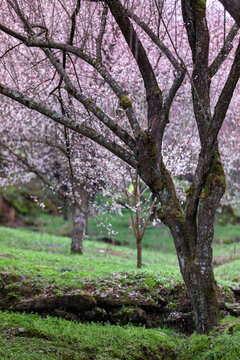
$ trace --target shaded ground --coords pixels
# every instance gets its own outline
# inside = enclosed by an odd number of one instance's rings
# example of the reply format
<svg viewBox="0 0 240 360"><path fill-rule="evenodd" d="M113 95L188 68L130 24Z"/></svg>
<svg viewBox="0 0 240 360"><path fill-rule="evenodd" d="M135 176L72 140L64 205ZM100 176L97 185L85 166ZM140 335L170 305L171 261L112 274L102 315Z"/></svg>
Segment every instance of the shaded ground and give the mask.
<svg viewBox="0 0 240 360"><path fill-rule="evenodd" d="M70 320L75 320L81 322L99 322L124 325L130 323L137 325L144 325L148 328L155 328L165 326L169 326L188 334L193 333L194 327L191 304L184 283L177 283L167 287L143 273L135 274L119 273L93 281L87 280L83 281L80 289L75 289L56 295L58 289L52 286L48 288L42 289L42 285L35 280L24 276L18 276L8 272L0 272L0 310L7 310L25 312L35 312L45 316L48 315L61 317ZM240 287L226 287L218 288L218 302L222 314L240 316Z"/></svg>

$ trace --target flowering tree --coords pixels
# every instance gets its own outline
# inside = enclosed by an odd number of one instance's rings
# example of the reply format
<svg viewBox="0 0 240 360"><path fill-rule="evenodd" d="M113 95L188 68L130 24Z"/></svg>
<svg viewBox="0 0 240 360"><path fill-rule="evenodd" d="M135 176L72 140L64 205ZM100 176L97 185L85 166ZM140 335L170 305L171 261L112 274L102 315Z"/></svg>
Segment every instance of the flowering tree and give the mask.
<svg viewBox="0 0 240 360"><path fill-rule="evenodd" d="M205 0L168 1L167 7L163 1L121 1L117 0L87 1L73 0L65 5L61 0L47 1L1 0L2 17L0 28L3 45L0 93L29 109L35 110L50 119L99 144L135 169L151 190L160 205L157 216L170 228L175 244L181 272L191 298L197 332L206 332L217 323L218 315L214 276L212 266L212 250L214 215L225 190L225 178L218 145L218 136L240 76L240 42L236 37L238 26L224 27L223 42L209 52L210 41ZM193 120L196 125L198 138L188 144L195 143L199 149L192 183L187 192L186 205L184 210L165 160L165 139L171 138L171 123L180 124L184 95L187 89L192 93L191 104ZM71 99L71 106L68 113L63 113L54 99L56 81L65 98ZM219 70L227 57L228 72L224 77L224 85L214 92L210 82L218 77ZM106 104L110 101L110 95L117 112L110 111ZM91 124L84 119L88 115L91 119ZM45 62L45 71L41 69Z"/></svg>
<svg viewBox="0 0 240 360"><path fill-rule="evenodd" d="M33 176L38 177L46 188L52 192L58 192L68 203L68 210L72 212L73 226L71 249L72 253L82 253L83 245L83 237L86 232L88 218L92 202L97 192L104 190L109 182L111 182L112 168L108 152L100 150L99 146L93 143L88 141L80 135L49 121L47 125L39 126L42 121L42 115L27 112L17 106L6 119L5 116L5 108L9 106L8 99L3 99L2 106L0 110L2 121L0 125L0 131L1 135L0 144L0 156L2 164L2 172L9 175L0 177L0 186L4 187L11 184L28 182ZM20 113L21 114L20 121L15 121Z"/></svg>

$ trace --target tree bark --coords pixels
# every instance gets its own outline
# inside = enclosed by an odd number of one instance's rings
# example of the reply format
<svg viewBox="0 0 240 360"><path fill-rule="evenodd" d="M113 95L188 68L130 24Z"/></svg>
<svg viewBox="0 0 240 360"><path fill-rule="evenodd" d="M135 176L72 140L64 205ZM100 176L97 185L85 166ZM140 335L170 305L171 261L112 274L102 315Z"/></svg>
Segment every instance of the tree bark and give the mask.
<svg viewBox="0 0 240 360"><path fill-rule="evenodd" d="M217 325L218 321L218 307L216 295L216 285L213 272L212 265L210 262L208 267L206 267L195 259L193 262L187 265L185 270L182 270L182 274L190 296L193 309L195 324L196 329L197 333L207 333L211 330L213 326Z"/></svg>
<svg viewBox="0 0 240 360"><path fill-rule="evenodd" d="M75 203L73 209L73 231L72 235L71 252L74 253L82 254L83 250L83 238L86 233L87 230L88 214L89 196L86 190L80 188L79 193L79 203Z"/></svg>
<svg viewBox="0 0 240 360"><path fill-rule="evenodd" d="M142 245L141 241L138 240L137 243L137 268L141 268L142 264Z"/></svg>
<svg viewBox="0 0 240 360"><path fill-rule="evenodd" d="M83 239L85 228L85 217L84 213L81 208L77 205L74 206L73 217L73 229L71 247L71 252L74 253L82 254L83 248Z"/></svg>
<svg viewBox="0 0 240 360"><path fill-rule="evenodd" d="M212 246L214 230L214 219L217 207L225 190L225 178L220 156L216 146L209 158L209 166L199 179L200 183L198 196L196 202L197 206L192 211L188 206L184 212L176 193L174 184L170 174L166 168L162 160L159 166L155 143L150 134L145 133L142 138L139 138L139 173L142 178L148 185L153 193L159 201L161 205L156 214L164 224L169 227L173 238L179 263L181 273L188 290L191 299L195 322L196 331L199 333L208 333L213 326L217 325L218 319L218 306L216 296L216 285L213 272L212 263ZM194 189L194 184L198 181L194 179L188 193L188 202L190 203L193 196L197 197Z"/></svg>
<svg viewBox="0 0 240 360"><path fill-rule="evenodd" d="M223 5L225 8L235 20L237 23L239 27L240 25L240 1L238 0L219 0Z"/></svg>

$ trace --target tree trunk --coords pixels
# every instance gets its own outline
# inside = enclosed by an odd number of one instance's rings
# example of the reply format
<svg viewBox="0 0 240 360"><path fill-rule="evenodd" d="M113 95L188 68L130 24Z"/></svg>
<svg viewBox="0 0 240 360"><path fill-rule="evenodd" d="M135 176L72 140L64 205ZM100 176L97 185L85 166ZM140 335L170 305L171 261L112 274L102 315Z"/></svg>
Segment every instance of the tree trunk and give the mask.
<svg viewBox="0 0 240 360"><path fill-rule="evenodd" d="M71 252L74 253L82 254L83 246L83 238L85 230L85 226L86 222L85 215L81 208L77 205L74 206L73 221L73 231L72 235Z"/></svg>
<svg viewBox="0 0 240 360"><path fill-rule="evenodd" d="M77 204L76 202L73 208L73 231L72 235L71 252L74 253L82 254L83 248L83 238L86 233L88 216L89 196L86 190L82 188L81 187L78 191L79 198Z"/></svg>
<svg viewBox="0 0 240 360"><path fill-rule="evenodd" d="M158 151L152 138L145 133L142 138L139 138L139 152L141 161L139 163L139 172L142 178L148 185L152 192L157 198L161 205L157 212L159 219L170 229L174 242L181 272L190 296L194 315L196 330L199 333L208 333L213 326L217 325L218 319L218 306L216 296L216 287L212 265L212 246L214 230L214 219L217 207L225 190L225 180L224 173L219 152L217 150L217 146L209 161L210 163L205 173L201 172L195 176L187 195L187 205L185 213L178 198L173 181L161 158L157 158Z"/></svg>
<svg viewBox="0 0 240 360"><path fill-rule="evenodd" d="M214 277L212 263L212 254L213 226L214 216L209 216L207 219L202 216L201 210L199 210L198 219L198 227L195 240L190 238L184 221L181 226L177 223L176 219L170 224L170 228L174 241L179 262L180 270L182 275L190 297L194 316L195 326L197 333L208 333L218 322L218 307L216 295L216 283ZM185 241L186 246L183 245Z"/></svg>
<svg viewBox="0 0 240 360"><path fill-rule="evenodd" d="M218 306L216 296L216 286L214 278L212 266L211 265L207 268L201 264L196 261L194 261L191 265L189 264L183 274L183 277L188 290L190 296L193 309L195 324L196 329L197 333L208 333L213 326L217 325L218 319Z"/></svg>
<svg viewBox="0 0 240 360"><path fill-rule="evenodd" d="M142 245L141 240L139 240L141 241L137 240L137 268L141 268L142 264Z"/></svg>

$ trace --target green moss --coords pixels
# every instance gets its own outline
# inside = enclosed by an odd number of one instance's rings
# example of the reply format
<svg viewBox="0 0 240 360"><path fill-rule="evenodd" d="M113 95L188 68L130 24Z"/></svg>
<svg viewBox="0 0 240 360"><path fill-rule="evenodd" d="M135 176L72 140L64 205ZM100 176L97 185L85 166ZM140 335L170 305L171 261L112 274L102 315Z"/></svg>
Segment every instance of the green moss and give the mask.
<svg viewBox="0 0 240 360"><path fill-rule="evenodd" d="M156 93L154 94L158 94L157 95L161 93L161 91L159 87L156 87L154 91Z"/></svg>
<svg viewBox="0 0 240 360"><path fill-rule="evenodd" d="M15 336L19 336L23 337L32 338L49 339L50 337L51 336L47 335L43 332L42 331L35 328L28 328L23 331L19 331L14 334Z"/></svg>
<svg viewBox="0 0 240 360"><path fill-rule="evenodd" d="M156 287L157 284L155 280L150 278L145 280L145 283L148 287L152 288Z"/></svg>
<svg viewBox="0 0 240 360"><path fill-rule="evenodd" d="M130 98L127 96L122 96L120 102L121 105L124 110L125 108L125 110L131 107L132 107L132 103Z"/></svg>
<svg viewBox="0 0 240 360"><path fill-rule="evenodd" d="M194 190L194 186L192 183L188 189L186 189L186 195L189 199L193 194Z"/></svg>
<svg viewBox="0 0 240 360"><path fill-rule="evenodd" d="M17 294L13 292L9 292L6 297L6 300L10 302L15 302L13 303L20 301L21 299L21 297Z"/></svg>
<svg viewBox="0 0 240 360"><path fill-rule="evenodd" d="M219 151L215 151L214 156L213 154L213 159L211 167L202 190L201 197L202 200L208 198L211 193L212 184L213 185L221 187L225 189L226 185L226 183L224 171Z"/></svg>
<svg viewBox="0 0 240 360"><path fill-rule="evenodd" d="M197 9L205 9L206 7L206 0L194 0L194 4Z"/></svg>
<svg viewBox="0 0 240 360"><path fill-rule="evenodd" d="M176 302L172 302L168 304L169 309L173 311L177 309L177 303Z"/></svg>

